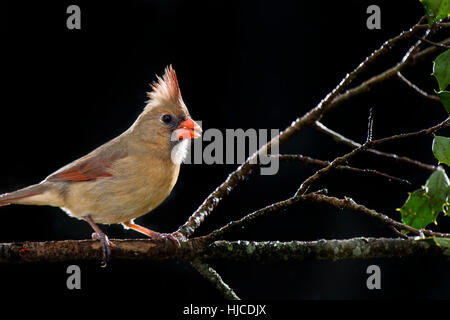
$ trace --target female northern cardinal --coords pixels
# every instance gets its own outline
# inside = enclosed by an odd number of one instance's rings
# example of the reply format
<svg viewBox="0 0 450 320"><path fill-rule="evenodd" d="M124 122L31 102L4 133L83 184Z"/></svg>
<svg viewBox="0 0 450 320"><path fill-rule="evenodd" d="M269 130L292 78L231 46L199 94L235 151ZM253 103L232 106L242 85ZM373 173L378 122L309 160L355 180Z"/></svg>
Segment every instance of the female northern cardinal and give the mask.
<svg viewBox="0 0 450 320"><path fill-rule="evenodd" d="M44 205L59 207L71 216L87 221L95 231L92 237L101 240L104 264L108 260L112 243L95 223L121 223L124 227L133 229L146 235L155 240L171 240L179 244L175 234L162 234L135 224L132 220L154 209L169 195L177 180L182 160L186 153L188 139L200 137L201 129L191 118L182 98L175 71L170 66L165 69L164 78L157 77L158 81L152 84L152 90L148 95L150 99L145 108L133 125L119 136L96 149L87 155L71 163L52 174L40 183L17 191L0 195L0 206L11 204Z"/></svg>

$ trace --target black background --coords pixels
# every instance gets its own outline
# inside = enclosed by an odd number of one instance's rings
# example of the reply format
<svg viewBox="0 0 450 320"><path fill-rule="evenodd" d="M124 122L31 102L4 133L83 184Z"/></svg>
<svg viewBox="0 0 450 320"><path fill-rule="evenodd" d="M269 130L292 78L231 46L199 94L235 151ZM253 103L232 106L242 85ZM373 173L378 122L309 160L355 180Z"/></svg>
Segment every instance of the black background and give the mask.
<svg viewBox="0 0 450 320"><path fill-rule="evenodd" d="M283 129L318 103L339 81L385 41L416 23L424 12L419 1L228 1L161 1L107 1L9 2L1 4L1 106L0 128L1 146L0 193L15 190L40 181L50 173L121 133L131 125L145 104L148 85L170 63L176 69L184 99L194 119L201 120L204 128L276 128ZM226 263L219 261L211 263L243 299L310 299L450 298L449 261L428 258L332 262ZM0 265L0 293L21 299L32 293L61 297L78 296L142 297L165 301L168 306L176 300L221 299L221 295L187 263L175 261L140 263L112 261L106 270L99 268L100 263L76 263L82 268L82 291L70 291L66 289L67 264ZM402 83L395 79L327 114L323 120L326 125L360 142L365 140L369 107L375 107L374 138L429 127L446 117L443 107L419 96ZM322 206L303 204L259 221L242 232L230 235L228 239L263 240L291 240L342 239L360 236L394 236L386 226L359 213ZM404 203L408 193L423 184L430 172L362 154L351 162L356 166L375 168L410 180L414 185L407 186L381 178L345 173L333 173L316 185L316 189L327 187L331 195L352 197L357 201L399 219L396 209ZM301 164L281 164L279 175L273 176L254 175L232 192L198 230L197 235L204 234L230 221L273 202L288 198L317 167ZM174 232L237 165L185 165L170 197L152 213L136 221L160 232ZM88 224L69 217L58 208L10 206L0 209L0 242L88 239L92 232ZM281 148L281 153L298 153L329 160L349 150L308 127ZM382 150L395 152L432 164L437 163L431 152L431 136L383 146ZM433 59L429 59L404 74L430 93L438 87L431 74ZM411 41L403 44L362 75L361 81L399 62ZM380 265L382 274L382 290L366 289L366 268L371 264ZM382 30L368 30L366 9L371 3L381 6ZM81 30L68 30L66 9L72 3L81 7ZM141 237L136 233L115 225L102 227L111 238ZM441 217L433 230L449 231L450 219Z"/></svg>

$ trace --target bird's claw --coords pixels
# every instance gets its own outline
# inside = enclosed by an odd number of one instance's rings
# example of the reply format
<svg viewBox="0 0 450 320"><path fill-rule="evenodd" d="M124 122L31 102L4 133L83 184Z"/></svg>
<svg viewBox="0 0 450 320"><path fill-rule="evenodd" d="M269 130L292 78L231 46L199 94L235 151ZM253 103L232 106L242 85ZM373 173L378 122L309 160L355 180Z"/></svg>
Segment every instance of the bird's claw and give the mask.
<svg viewBox="0 0 450 320"><path fill-rule="evenodd" d="M171 241L177 248L181 248L180 239L182 239L182 235L180 233L176 232L173 233L157 233L153 238L153 240L158 241L165 241L163 242Z"/></svg>
<svg viewBox="0 0 450 320"><path fill-rule="evenodd" d="M117 247L114 243L110 241L106 235L107 234L101 233L96 232L92 234L92 239L101 241L102 253L102 263L101 267L106 267L110 257L111 253L111 247Z"/></svg>

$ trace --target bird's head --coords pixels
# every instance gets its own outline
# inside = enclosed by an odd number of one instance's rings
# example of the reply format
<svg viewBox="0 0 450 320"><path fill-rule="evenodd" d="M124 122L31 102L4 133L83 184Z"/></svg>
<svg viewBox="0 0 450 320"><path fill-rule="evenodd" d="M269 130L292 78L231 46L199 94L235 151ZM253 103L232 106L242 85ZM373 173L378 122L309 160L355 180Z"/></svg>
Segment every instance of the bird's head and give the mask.
<svg viewBox="0 0 450 320"><path fill-rule="evenodd" d="M162 78L157 75L157 80L151 85L152 91L148 93L149 100L144 110L136 122L134 126L141 138L152 143L159 142L173 146L177 145L181 141L186 141L200 137L202 130L197 123L193 121L185 104L182 98L175 70L174 70L171 65L166 68Z"/></svg>

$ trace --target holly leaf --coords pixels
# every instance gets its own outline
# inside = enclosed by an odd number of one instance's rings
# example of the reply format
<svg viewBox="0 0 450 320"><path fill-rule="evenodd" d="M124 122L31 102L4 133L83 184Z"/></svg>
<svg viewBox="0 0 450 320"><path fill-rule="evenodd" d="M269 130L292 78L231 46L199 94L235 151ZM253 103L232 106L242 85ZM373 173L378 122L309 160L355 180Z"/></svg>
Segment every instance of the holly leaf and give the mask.
<svg viewBox="0 0 450 320"><path fill-rule="evenodd" d="M434 172L427 181L425 185L425 189L426 193L430 196L430 202L432 203L433 207L436 211L446 213L445 207L447 204L447 199L449 191L449 187L450 183L448 178L445 172L442 168L440 168Z"/></svg>
<svg viewBox="0 0 450 320"><path fill-rule="evenodd" d="M429 224L436 220L438 214L431 206L429 201L429 197L424 190L419 189L411 193L408 198L404 205L399 210L401 214L401 218L403 223L410 226L418 229L423 228Z"/></svg>
<svg viewBox="0 0 450 320"><path fill-rule="evenodd" d="M450 239L448 238L430 237L426 237L428 238L421 239L418 241L424 241L431 244L447 250L449 250L450 248Z"/></svg>
<svg viewBox="0 0 450 320"><path fill-rule="evenodd" d="M448 238L433 238L436 245L442 248L450 249L450 239Z"/></svg>
<svg viewBox="0 0 450 320"><path fill-rule="evenodd" d="M434 23L446 17L450 14L450 1L448 0L419 0L421 1L427 16L428 22L430 26Z"/></svg>
<svg viewBox="0 0 450 320"><path fill-rule="evenodd" d="M442 91L446 90L446 89L450 83L450 49L449 49L439 55L434 62L433 67L433 71L432 75L434 75L438 82L440 91Z"/></svg>
<svg viewBox="0 0 450 320"><path fill-rule="evenodd" d="M447 112L450 116L450 91L440 91L438 92L437 93L438 98L439 97Z"/></svg>
<svg viewBox="0 0 450 320"><path fill-rule="evenodd" d="M441 136L436 136L433 141L432 148L433 153L436 158L439 162L439 163L443 163L449 166L450 166L450 138Z"/></svg>
<svg viewBox="0 0 450 320"><path fill-rule="evenodd" d="M398 209L400 211L403 223L412 227L419 229L424 228L431 223L436 223L437 216L442 212L446 213L446 209L449 187L449 180L443 169L438 169L428 179L424 187L411 193L402 208Z"/></svg>

